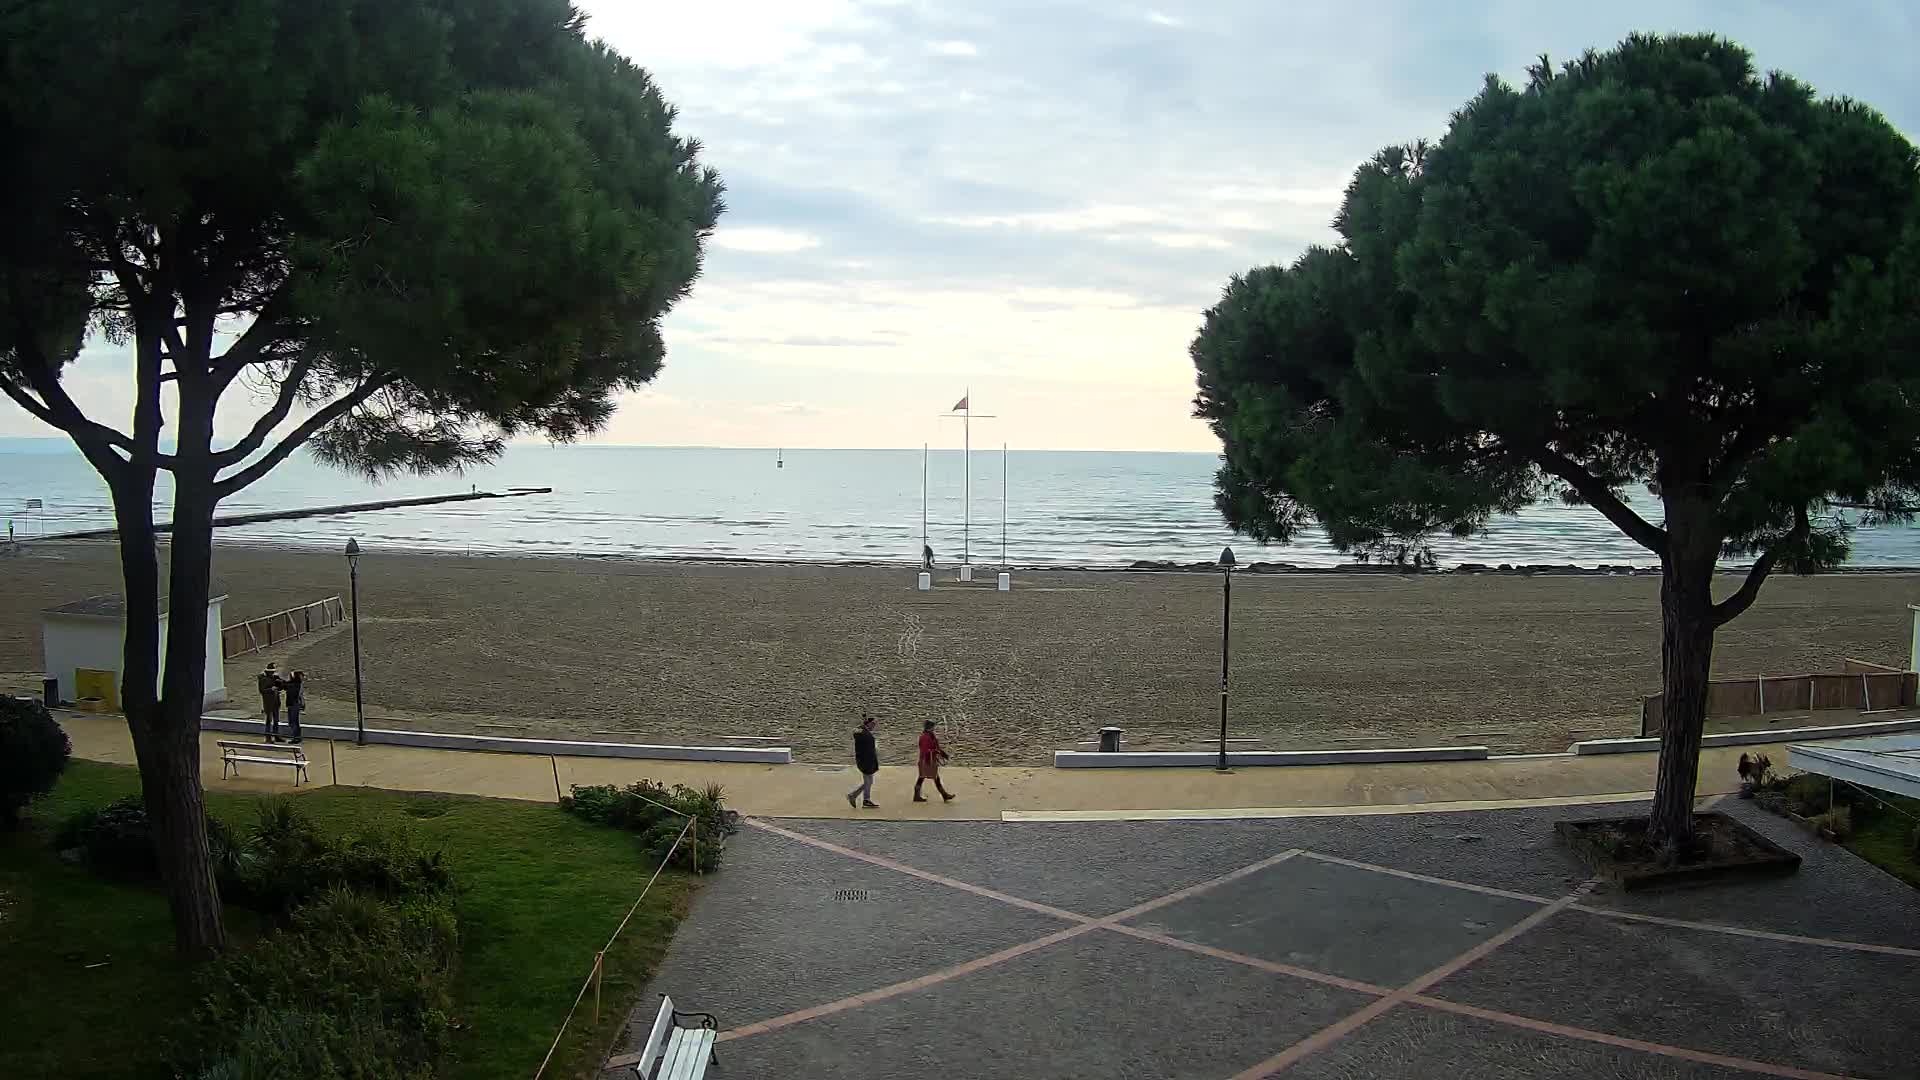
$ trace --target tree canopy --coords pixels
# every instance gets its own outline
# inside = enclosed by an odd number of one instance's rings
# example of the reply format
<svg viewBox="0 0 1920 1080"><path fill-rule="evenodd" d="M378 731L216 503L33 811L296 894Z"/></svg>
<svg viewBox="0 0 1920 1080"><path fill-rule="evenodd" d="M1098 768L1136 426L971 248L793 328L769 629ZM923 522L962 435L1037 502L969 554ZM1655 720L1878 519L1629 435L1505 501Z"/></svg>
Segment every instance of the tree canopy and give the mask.
<svg viewBox="0 0 1920 1080"><path fill-rule="evenodd" d="M152 454L146 433L112 431L96 417L81 425L57 380L88 328L136 342L151 310L163 369L142 373L143 382L192 381L211 399L238 383L266 405L260 426L216 455L221 496L240 489L310 437L320 456L362 470L427 469L487 459L520 430L569 439L605 421L613 392L651 379L664 354L657 321L698 274L702 243L721 210L719 179L697 163L697 144L672 133L674 112L640 68L583 35L584 18L562 0L233 0L196 6L111 0L29 0L0 15L1 130L17 164L0 178L16 226L0 244L0 387L29 412L73 432L86 449ZM291 418L304 420L276 443L273 429Z"/></svg>
<svg viewBox="0 0 1920 1080"><path fill-rule="evenodd" d="M214 508L300 449L359 472L429 471L491 460L516 433L568 440L605 423L618 392L654 378L665 356L660 320L691 287L721 208L721 184L643 69L584 35L584 17L563 0L19 0L0 9L0 137L10 151L0 190L11 219L0 235L0 391L32 415L69 434L112 490L127 605L122 692L180 945L191 952L219 947L224 933L203 830L197 746ZM88 415L61 381L89 333L130 347L131 418ZM160 670L153 495L159 471L174 477L165 671Z"/></svg>
<svg viewBox="0 0 1920 1080"><path fill-rule="evenodd" d="M1190 348L1200 381L1196 407L1225 445L1216 501L1230 524L1259 538L1284 541L1317 522L1340 549L1408 562L1423 558L1434 535L1468 535L1542 497L1588 504L1663 562L1668 713L1687 727L1693 693L1704 693L1712 629L1745 610L1775 565L1805 571L1842 563L1856 518L1908 517L1920 487L1920 159L1911 143L1870 107L1822 97L1787 74L1760 74L1746 50L1715 36L1636 36L1557 67L1543 56L1519 88L1491 76L1438 140L1387 147L1355 173L1335 222L1339 243L1233 278ZM1716 559L1744 556L1755 563L1740 588L1716 602L1710 588ZM1660 504L1661 515L1645 514L1635 486Z"/></svg>

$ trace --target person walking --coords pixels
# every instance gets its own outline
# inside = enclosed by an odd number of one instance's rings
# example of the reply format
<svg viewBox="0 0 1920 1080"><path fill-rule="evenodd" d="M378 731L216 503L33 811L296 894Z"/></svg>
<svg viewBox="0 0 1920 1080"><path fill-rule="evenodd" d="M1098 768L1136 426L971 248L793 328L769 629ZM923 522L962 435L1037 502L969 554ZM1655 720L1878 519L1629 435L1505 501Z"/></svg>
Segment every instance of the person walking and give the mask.
<svg viewBox="0 0 1920 1080"><path fill-rule="evenodd" d="M918 772L912 801L919 802L929 801L922 795L922 786L930 778L944 801L951 802L956 797L945 789L940 780L939 766L949 759L934 730L936 721L932 719L926 719L919 741Z"/></svg>
<svg viewBox="0 0 1920 1080"><path fill-rule="evenodd" d="M274 663L269 662L257 678L258 689L261 696L265 723L265 730L267 741L277 743L282 700L282 682Z"/></svg>
<svg viewBox="0 0 1920 1080"><path fill-rule="evenodd" d="M850 807L856 806L856 796L860 796L860 805L866 808L879 808L871 799L873 779L879 767L874 730L877 718L864 714L860 728L853 735L856 765L863 778L861 784L845 795Z"/></svg>
<svg viewBox="0 0 1920 1080"><path fill-rule="evenodd" d="M298 744L302 742L300 719L305 704L304 697L304 672L296 669L285 685L285 704L288 727L288 741Z"/></svg>
<svg viewBox="0 0 1920 1080"><path fill-rule="evenodd" d="M934 553L929 544L923 544L923 569L930 571L935 569L934 562Z"/></svg>

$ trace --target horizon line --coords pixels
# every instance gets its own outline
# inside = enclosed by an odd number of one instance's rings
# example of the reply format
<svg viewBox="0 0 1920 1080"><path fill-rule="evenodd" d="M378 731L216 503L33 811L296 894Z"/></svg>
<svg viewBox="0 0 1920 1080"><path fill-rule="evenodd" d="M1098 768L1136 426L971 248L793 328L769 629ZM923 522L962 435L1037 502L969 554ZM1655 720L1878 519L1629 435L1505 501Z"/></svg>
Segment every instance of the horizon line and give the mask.
<svg viewBox="0 0 1920 1080"><path fill-rule="evenodd" d="M807 446L803 445L755 446L707 444L606 442L584 440L571 443L551 443L541 440L508 442L508 449L524 447L689 450L763 451L854 452L911 452L912 446ZM1220 450L1198 450L1154 448L1069 448L1022 446L1022 452L1074 453L1208 454L1218 457ZM58 443L77 452L78 448L66 435L0 435L0 442L31 442ZM934 447L930 445L926 449L960 453L963 448L946 446ZM991 445L973 452L993 453ZM168 445L171 440L162 440L162 445Z"/></svg>

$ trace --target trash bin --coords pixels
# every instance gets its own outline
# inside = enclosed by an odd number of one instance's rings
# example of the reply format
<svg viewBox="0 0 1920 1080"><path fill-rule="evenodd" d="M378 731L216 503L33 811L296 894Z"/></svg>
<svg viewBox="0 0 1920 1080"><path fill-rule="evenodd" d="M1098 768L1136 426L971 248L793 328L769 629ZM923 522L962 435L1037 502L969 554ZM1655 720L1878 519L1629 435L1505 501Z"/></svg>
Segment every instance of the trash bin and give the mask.
<svg viewBox="0 0 1920 1080"><path fill-rule="evenodd" d="M1113 726L1109 726L1099 729L1099 751L1105 753L1115 753L1120 752L1123 729Z"/></svg>
<svg viewBox="0 0 1920 1080"><path fill-rule="evenodd" d="M59 704L59 683L56 677L45 677L43 681L43 700L46 707L55 709Z"/></svg>

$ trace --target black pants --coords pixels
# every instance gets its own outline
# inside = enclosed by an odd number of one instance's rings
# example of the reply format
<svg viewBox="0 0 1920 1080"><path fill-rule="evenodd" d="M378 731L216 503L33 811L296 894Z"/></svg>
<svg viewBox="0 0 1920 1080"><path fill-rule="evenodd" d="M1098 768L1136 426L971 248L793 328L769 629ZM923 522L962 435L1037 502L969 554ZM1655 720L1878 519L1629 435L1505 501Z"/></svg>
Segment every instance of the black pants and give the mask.
<svg viewBox="0 0 1920 1080"><path fill-rule="evenodd" d="M297 742L302 740L300 721L300 716L303 706L290 704L287 708L288 736L292 741Z"/></svg>
<svg viewBox="0 0 1920 1080"><path fill-rule="evenodd" d="M265 733L270 740L277 737L280 719L280 703L271 701L263 703L263 710L265 714Z"/></svg>

